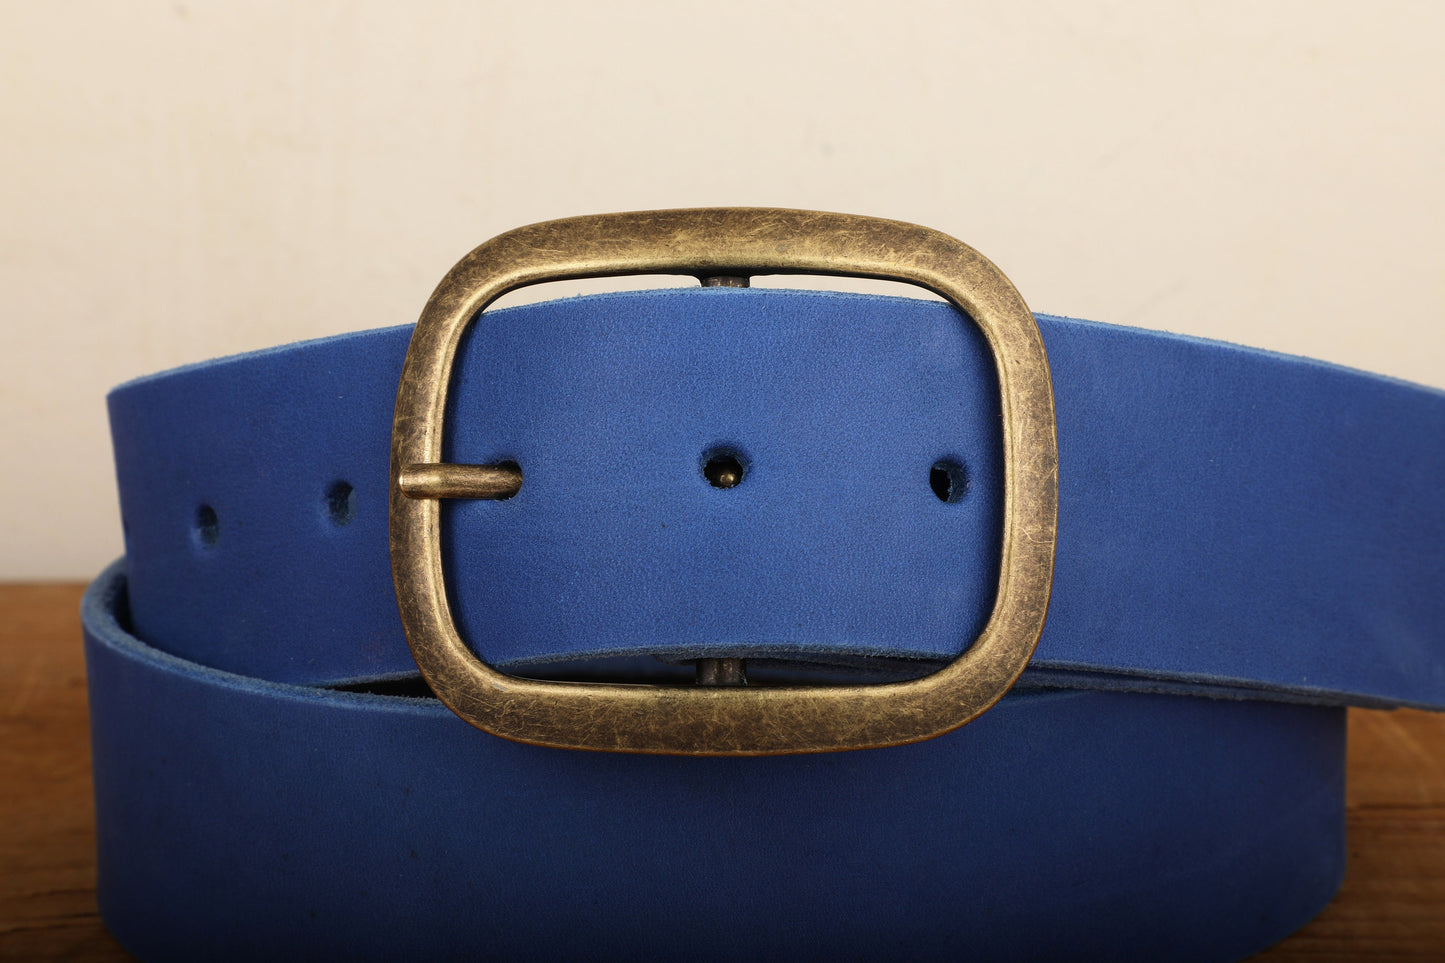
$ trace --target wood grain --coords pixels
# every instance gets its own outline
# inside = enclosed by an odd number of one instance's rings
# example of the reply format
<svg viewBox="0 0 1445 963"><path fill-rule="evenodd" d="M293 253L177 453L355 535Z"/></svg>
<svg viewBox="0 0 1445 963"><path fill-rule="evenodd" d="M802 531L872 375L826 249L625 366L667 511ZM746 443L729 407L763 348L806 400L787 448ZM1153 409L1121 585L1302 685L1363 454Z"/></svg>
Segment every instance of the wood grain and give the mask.
<svg viewBox="0 0 1445 963"><path fill-rule="evenodd" d="M95 905L94 827L84 673L78 613L80 585L0 585L0 959L101 961L129 959L102 926ZM1392 961L1445 959L1445 714L1403 711L1351 711L1348 810L1350 864L1341 893L1315 921L1256 959L1271 962L1367 959Z"/></svg>
<svg viewBox="0 0 1445 963"><path fill-rule="evenodd" d="M85 681L78 610L82 587L77 585L0 585L0 869L0 959L126 960L130 958L102 927L95 902L95 839Z"/></svg>

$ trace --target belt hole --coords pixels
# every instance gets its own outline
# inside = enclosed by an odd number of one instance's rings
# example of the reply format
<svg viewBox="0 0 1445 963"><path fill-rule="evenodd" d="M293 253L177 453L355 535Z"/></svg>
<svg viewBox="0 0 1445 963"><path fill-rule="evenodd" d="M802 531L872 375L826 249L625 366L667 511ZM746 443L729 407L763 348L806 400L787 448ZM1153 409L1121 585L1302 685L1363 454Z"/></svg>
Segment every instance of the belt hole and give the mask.
<svg viewBox="0 0 1445 963"><path fill-rule="evenodd" d="M943 459L936 462L930 469L929 478L930 487L939 500L946 503L958 502L967 490L967 478L962 463L952 459Z"/></svg>
<svg viewBox="0 0 1445 963"><path fill-rule="evenodd" d="M208 504L201 504L196 511L193 530L194 541L201 547L209 549L215 546L219 537L219 523L217 514L214 508Z"/></svg>
<svg viewBox="0 0 1445 963"><path fill-rule="evenodd" d="M353 487L348 482L339 480L330 485L325 491L326 512L330 520L335 524L339 526L348 524L354 516L355 508L355 493Z"/></svg>
<svg viewBox="0 0 1445 963"><path fill-rule="evenodd" d="M509 471L517 473L519 477L518 486L520 485L521 470L519 464L513 460L505 460L497 463L497 467L505 469ZM509 500L521 491L519 487L509 494L503 495L493 500L500 501Z"/></svg>
<svg viewBox="0 0 1445 963"><path fill-rule="evenodd" d="M702 474L713 487L721 489L730 489L740 484L747 472L739 455L734 450L723 448L716 448L705 453Z"/></svg>

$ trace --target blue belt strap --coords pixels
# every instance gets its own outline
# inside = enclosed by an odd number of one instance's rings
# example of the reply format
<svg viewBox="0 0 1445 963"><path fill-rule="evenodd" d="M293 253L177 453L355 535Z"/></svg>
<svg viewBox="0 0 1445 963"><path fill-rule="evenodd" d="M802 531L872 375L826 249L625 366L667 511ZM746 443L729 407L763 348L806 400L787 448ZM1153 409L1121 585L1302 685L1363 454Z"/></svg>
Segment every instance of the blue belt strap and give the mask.
<svg viewBox="0 0 1445 963"><path fill-rule="evenodd" d="M918 300L758 290L715 289L579 298L496 312L471 329L449 405L450 461L518 461L524 489L506 502L450 502L444 540L461 633L492 664L507 667L610 656L766 655L811 661L950 660L978 634L992 604L998 569L999 467L997 380L982 339L946 305ZM1049 620L1031 666L1052 683L1182 692L1195 683L1314 702L1445 708L1445 498L1445 394L1312 361L1133 329L1041 316L1056 398L1060 460L1059 540ZM206 665L284 682L335 684L415 672L393 602L386 530L387 455L395 386L410 329L395 327L198 365L126 384L110 397L136 631L152 645ZM749 464L744 484L726 491L710 488L700 470L705 451L733 447ZM929 487L930 466L953 459L965 469L967 492L946 504Z"/></svg>
<svg viewBox="0 0 1445 963"><path fill-rule="evenodd" d="M414 675L391 592L385 513L391 408L409 328L364 332L181 369L121 386L110 397L128 560L99 579L85 602L104 914L114 933L140 956L660 958L1237 958L1288 934L1330 899L1343 868L1343 704L1445 706L1445 500L1445 394L1342 369L1221 344L1041 316L1056 398L1060 460L1059 541L1049 622L1025 680L995 708L962 730L917 746L829 756L728 760L605 756L514 745L473 730L431 699L379 694L387 680ZM489 662L534 675L666 677L688 658L743 655L757 671L876 679L926 671L965 648L986 619L998 575L998 400L991 360L973 328L933 301L713 288L581 298L493 312L469 330L447 414L449 461L519 463L524 487L506 502L446 502L443 543L461 633ZM747 466L736 489L714 489L701 475L706 453L722 449ZM929 485L939 462L957 468L949 501Z"/></svg>
<svg viewBox="0 0 1445 963"><path fill-rule="evenodd" d="M97 580L85 602L99 850L98 890L103 920L122 944L144 959L550 960L1237 959L1282 938L1313 916L1333 896L1344 868L1343 708L1089 691L1013 694L958 732L917 745L852 753L748 759L654 757L560 751L506 742L473 729L435 700L339 692L241 677L177 659L139 641L122 627L124 578L119 565Z"/></svg>

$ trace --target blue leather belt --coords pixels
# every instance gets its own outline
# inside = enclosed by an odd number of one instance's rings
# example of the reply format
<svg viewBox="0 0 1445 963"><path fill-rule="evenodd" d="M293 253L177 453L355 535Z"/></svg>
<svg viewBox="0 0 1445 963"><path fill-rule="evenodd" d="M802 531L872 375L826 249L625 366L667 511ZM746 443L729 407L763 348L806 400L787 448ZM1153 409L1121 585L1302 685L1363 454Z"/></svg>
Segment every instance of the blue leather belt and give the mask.
<svg viewBox="0 0 1445 963"><path fill-rule="evenodd" d="M1292 932L1330 900L1343 870L1344 705L1445 707L1445 394L1337 367L1194 339L1039 315L1057 414L1058 529L1049 617L1027 671L995 707L962 729L916 745L838 754L708 759L565 751L495 739L458 719L420 684L393 595L387 516L393 407L411 329L362 332L184 368L118 387L109 398L128 557L98 578L85 602L103 917L122 943L142 957L551 958L1240 958ZM750 683L880 683L927 675L968 649L998 603L1004 475L1000 386L989 344L946 303L806 292L716 288L585 297L490 312L461 338L445 421L449 461L521 466L522 488L506 501L444 501L439 514L448 599L459 633L486 663L532 679L686 681L696 659L747 658ZM703 468L721 452L737 464L740 482L716 488Z"/></svg>

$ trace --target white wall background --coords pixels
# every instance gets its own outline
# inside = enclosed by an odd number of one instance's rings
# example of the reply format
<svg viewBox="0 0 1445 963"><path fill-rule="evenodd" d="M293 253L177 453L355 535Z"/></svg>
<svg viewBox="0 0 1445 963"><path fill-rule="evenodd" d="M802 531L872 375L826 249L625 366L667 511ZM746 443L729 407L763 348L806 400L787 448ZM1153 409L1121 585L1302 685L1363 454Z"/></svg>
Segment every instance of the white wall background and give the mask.
<svg viewBox="0 0 1445 963"><path fill-rule="evenodd" d="M1164 3L1157 0L1032 0L1028 2L587 3L73 2L0 1L0 400L0 579L86 578L121 550L103 397L113 383L181 363L328 333L413 321L441 273L474 244L515 225L576 213L678 206L770 205L851 211L925 223L970 242L1004 268L1034 309L1233 340L1445 386L1445 5L1425 2Z"/></svg>

